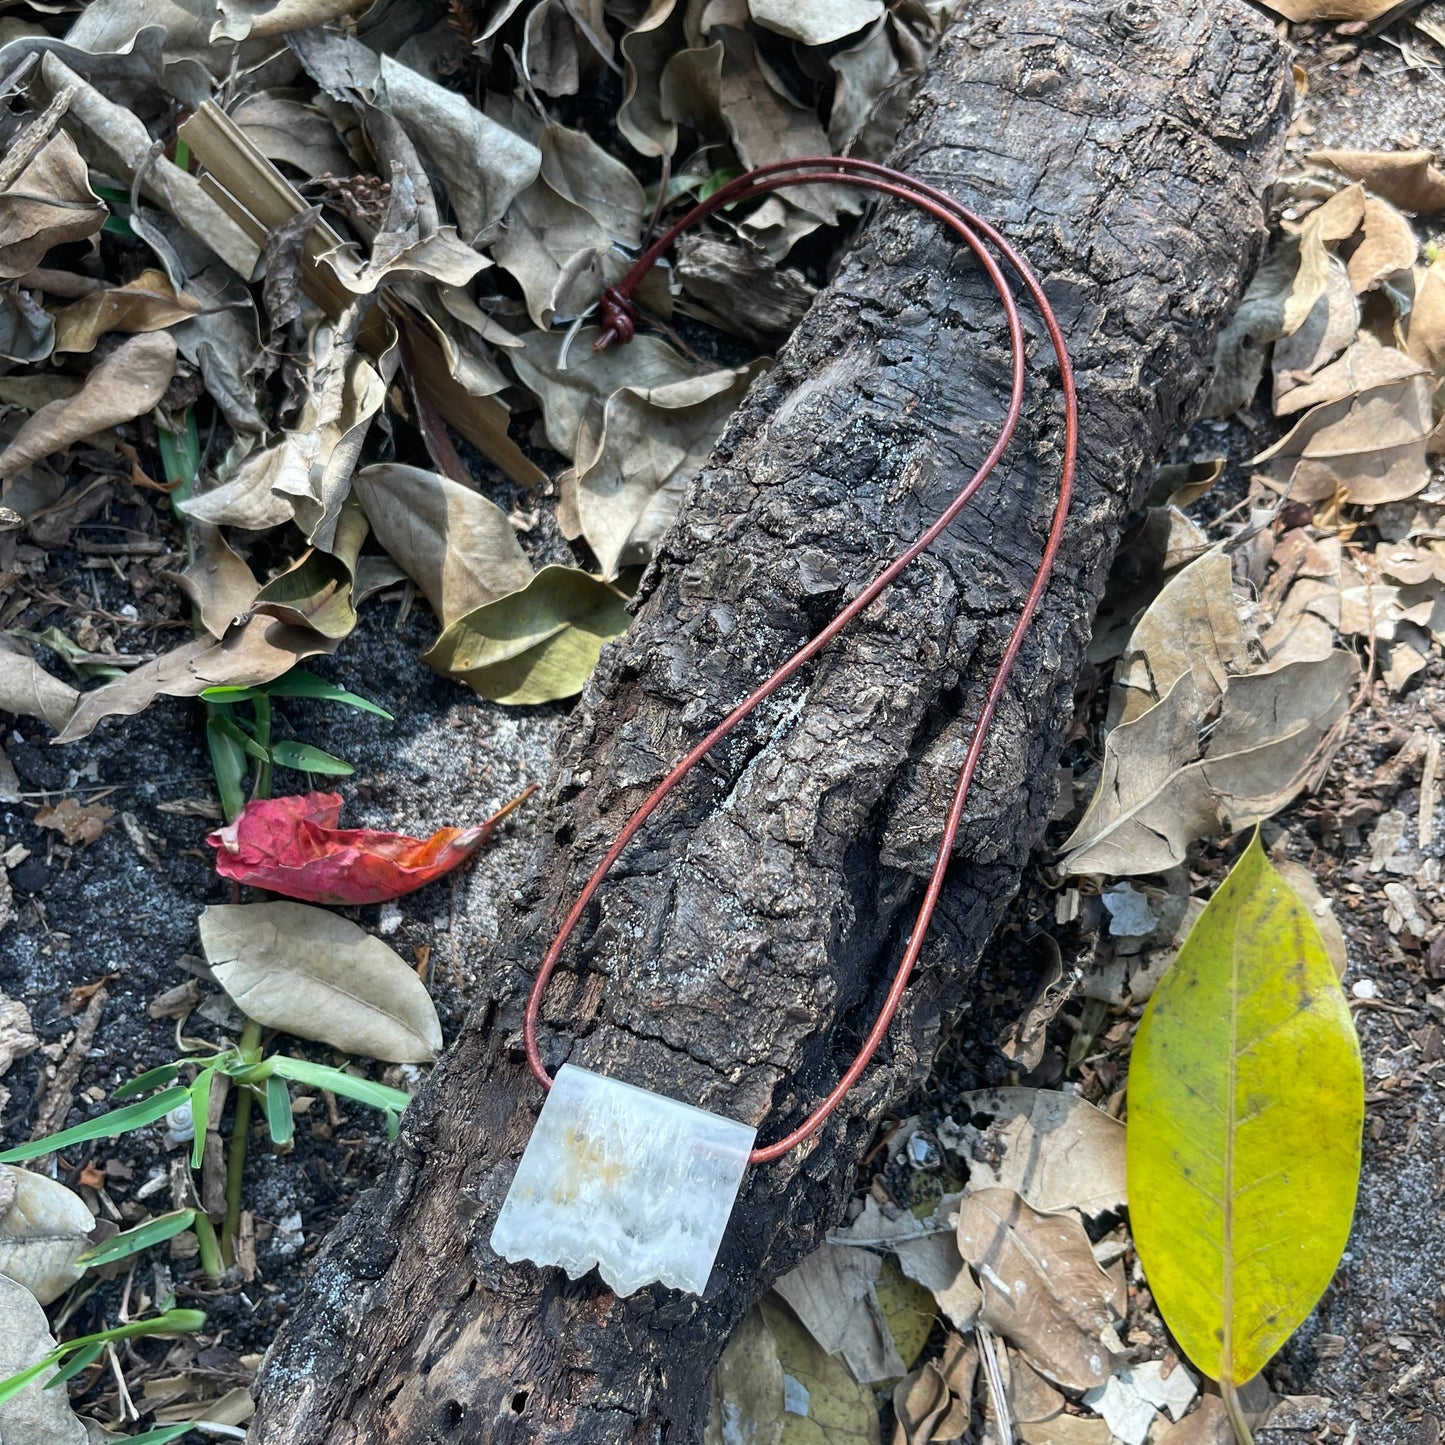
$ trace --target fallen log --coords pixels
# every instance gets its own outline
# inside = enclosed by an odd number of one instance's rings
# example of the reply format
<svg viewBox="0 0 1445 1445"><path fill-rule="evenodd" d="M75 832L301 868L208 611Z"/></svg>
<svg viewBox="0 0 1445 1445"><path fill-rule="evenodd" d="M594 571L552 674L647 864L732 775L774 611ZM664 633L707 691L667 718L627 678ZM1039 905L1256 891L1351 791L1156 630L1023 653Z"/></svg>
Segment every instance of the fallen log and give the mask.
<svg viewBox="0 0 1445 1445"><path fill-rule="evenodd" d="M744 1310L836 1222L880 1113L921 1079L943 1011L959 999L1041 833L1054 797L1054 767L1094 609L1122 527L1160 450L1179 434L1200 394L1216 329L1237 299L1263 243L1263 196L1281 152L1291 72L1271 25L1242 2L1013 0L977 7L947 35L890 163L950 192L1010 235L1040 273L1070 341L1083 404L1079 491L1063 551L987 747L929 943L884 1050L812 1144L749 1174L703 1298L651 1286L620 1300L598 1281L499 1260L488 1236L542 1101L520 1046L529 979L585 877L640 800L671 764L928 524L985 454L1007 403L1008 353L997 301L981 271L927 218L886 203L729 426L648 576L635 627L607 655L572 719L549 789L546 843L489 964L485 996L407 1116L392 1170L327 1241L302 1304L267 1356L250 1438L261 1445L367 1445L543 1441L588 1445L699 1438L711 1367ZM1029 319L1034 378L1017 442L974 506L829 651L750 717L666 802L605 883L545 1001L542 1052L756 1125L763 1144L796 1125L845 1068L872 1018L910 927L972 721L1031 580L1052 509L1061 437L1041 329Z"/></svg>

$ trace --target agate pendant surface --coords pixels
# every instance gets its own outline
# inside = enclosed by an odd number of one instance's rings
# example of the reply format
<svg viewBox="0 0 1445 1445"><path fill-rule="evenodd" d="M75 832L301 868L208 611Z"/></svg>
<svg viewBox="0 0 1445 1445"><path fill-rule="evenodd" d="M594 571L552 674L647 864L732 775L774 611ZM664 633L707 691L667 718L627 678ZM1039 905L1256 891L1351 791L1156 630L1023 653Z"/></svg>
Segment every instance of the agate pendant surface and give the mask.
<svg viewBox="0 0 1445 1445"><path fill-rule="evenodd" d="M556 1075L492 1232L491 1247L505 1259L561 1267L575 1280L594 1266L618 1296L627 1296L651 1281L696 1294L704 1289L745 1173L757 1131L734 1121L567 1063Z"/></svg>

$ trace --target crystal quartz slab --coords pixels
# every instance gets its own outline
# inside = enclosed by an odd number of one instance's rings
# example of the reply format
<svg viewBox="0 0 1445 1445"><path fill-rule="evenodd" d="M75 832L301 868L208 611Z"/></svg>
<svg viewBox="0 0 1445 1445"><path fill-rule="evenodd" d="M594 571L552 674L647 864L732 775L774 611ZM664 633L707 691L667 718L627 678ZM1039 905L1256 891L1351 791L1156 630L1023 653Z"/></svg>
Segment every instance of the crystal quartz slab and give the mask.
<svg viewBox="0 0 1445 1445"><path fill-rule="evenodd" d="M569 1064L561 1067L547 1096L491 1235L492 1249L510 1261L560 1266L575 1280L595 1266L616 1295L626 1296L654 1280L686 1292L703 1292L745 1172L755 1129Z"/></svg>

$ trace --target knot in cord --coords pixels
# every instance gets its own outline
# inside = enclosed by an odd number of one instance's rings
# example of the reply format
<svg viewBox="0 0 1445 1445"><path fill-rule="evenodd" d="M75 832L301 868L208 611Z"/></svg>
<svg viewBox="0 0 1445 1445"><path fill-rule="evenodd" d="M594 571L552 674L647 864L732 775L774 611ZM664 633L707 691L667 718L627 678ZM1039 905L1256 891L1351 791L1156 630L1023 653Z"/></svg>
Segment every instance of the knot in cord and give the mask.
<svg viewBox="0 0 1445 1445"><path fill-rule="evenodd" d="M607 287L600 296L599 307L603 323L601 333L594 343L594 351L603 352L616 344L627 344L633 339L639 315L637 308L630 298L616 287Z"/></svg>

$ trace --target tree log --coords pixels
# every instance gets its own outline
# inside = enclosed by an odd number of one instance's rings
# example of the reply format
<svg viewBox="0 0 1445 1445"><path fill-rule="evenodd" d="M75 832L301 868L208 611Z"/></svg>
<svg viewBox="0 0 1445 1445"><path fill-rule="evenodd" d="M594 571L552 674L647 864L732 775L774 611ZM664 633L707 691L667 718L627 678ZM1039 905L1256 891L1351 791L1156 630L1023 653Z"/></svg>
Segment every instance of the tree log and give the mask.
<svg viewBox="0 0 1445 1445"><path fill-rule="evenodd" d="M266 1445L374 1445L544 1441L583 1445L699 1439L711 1367L741 1314L837 1222L879 1115L923 1076L943 1011L959 1000L1053 805L1055 764L1095 606L1119 535L1162 448L1179 435L1202 388L1217 327L1236 301L1264 240L1263 197L1281 153L1291 71L1271 25L1237 0L993 0L952 28L916 98L892 163L948 191L1004 229L1038 268L1069 337L1083 398L1080 488L1064 550L987 747L929 946L884 1051L811 1146L749 1174L704 1298L653 1286L618 1300L598 1281L500 1261L487 1239L542 1099L519 1048L528 979L590 867L664 770L928 524L982 457L1004 411L1009 370L999 306L980 270L935 224L892 202L880 207L779 358L737 412L648 575L634 628L608 652L576 712L549 788L547 842L490 963L486 996L408 1114L391 1171L326 1242L302 1306L267 1355L251 1440ZM874 1014L911 924L973 717L1037 565L1058 482L1060 411L1041 327L1029 320L1033 375L1024 423L1005 463L965 516L820 660L762 708L683 784L617 866L547 997L542 1049L553 1067L567 1059L758 1126L764 1144L796 1123L845 1068Z"/></svg>

